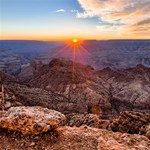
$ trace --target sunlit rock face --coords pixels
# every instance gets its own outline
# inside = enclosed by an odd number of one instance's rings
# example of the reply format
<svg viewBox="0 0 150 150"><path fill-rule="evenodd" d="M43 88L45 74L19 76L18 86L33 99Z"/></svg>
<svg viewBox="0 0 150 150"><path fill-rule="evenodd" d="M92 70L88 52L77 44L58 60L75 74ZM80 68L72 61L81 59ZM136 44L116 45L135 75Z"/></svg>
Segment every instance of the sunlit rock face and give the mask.
<svg viewBox="0 0 150 150"><path fill-rule="evenodd" d="M21 106L23 107L12 107L1 116L0 121L0 128L8 129L11 130L15 131L19 131L24 134L38 134L44 132L46 132L50 130L55 129L60 126L64 124L66 119L64 115L59 112L53 110L49 110L49 109L36 106L37 107L27 107Z"/></svg>

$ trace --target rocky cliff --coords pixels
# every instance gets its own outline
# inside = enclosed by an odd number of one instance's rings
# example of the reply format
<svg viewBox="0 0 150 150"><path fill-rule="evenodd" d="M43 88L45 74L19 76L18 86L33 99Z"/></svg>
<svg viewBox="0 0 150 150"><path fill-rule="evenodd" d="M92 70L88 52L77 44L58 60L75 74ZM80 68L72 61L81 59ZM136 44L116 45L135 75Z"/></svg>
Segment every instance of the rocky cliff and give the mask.
<svg viewBox="0 0 150 150"><path fill-rule="evenodd" d="M118 115L122 111L128 110L141 111L149 113L150 107L150 86L149 88L150 82L150 68L147 68L142 65L138 65L137 67L124 70L119 70L115 71L109 68L104 69L100 71L94 70L92 67L83 65L79 63L73 62L67 59L62 58L60 59L54 59L47 65L42 66L39 72L38 71L30 82L32 86L44 89L62 95L68 99L76 111L73 110L71 111L81 113L86 112L99 114L102 117L107 117L111 118Z"/></svg>
<svg viewBox="0 0 150 150"><path fill-rule="evenodd" d="M119 113L126 110L131 111L139 111L149 113L150 107L150 69L145 67L142 65L138 65L137 67L124 70L119 70L115 71L109 68L98 71L89 66L74 62L70 60L62 58L54 59L47 65L36 62L34 75L28 84L23 82L18 81L12 77L1 73L1 77L4 82L5 94L5 98L10 101L12 96L18 102L24 105L28 105L35 106L37 105L60 111L64 113L91 113L99 115L102 118L108 119L113 118L119 116ZM11 105L14 106L14 104Z"/></svg>

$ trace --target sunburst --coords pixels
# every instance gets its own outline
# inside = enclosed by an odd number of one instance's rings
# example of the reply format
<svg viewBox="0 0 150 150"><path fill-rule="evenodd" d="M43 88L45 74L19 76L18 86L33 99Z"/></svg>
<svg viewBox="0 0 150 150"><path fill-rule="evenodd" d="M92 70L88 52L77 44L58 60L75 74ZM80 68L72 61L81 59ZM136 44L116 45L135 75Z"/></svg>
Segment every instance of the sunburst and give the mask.
<svg viewBox="0 0 150 150"><path fill-rule="evenodd" d="M58 50L54 53L56 54L52 56L54 57L54 56L58 57L56 56L62 57L71 58L73 62L72 66L72 79L76 78L75 77L75 72L76 72L75 68L75 64L74 62L77 62L75 61L82 63L83 65L86 61L86 58L88 58L90 54L87 49L82 45L84 45L84 41L78 39L78 38L74 38L69 41L71 42L67 42L65 46L60 48L61 49L56 49Z"/></svg>

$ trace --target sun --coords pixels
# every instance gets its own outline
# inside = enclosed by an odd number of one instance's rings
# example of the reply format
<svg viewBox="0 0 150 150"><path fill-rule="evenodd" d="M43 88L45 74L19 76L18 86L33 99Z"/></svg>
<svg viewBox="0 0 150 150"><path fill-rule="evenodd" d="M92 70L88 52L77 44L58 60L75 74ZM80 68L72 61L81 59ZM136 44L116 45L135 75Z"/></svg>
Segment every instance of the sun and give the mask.
<svg viewBox="0 0 150 150"><path fill-rule="evenodd" d="M80 45L80 41L76 38L75 38L71 40L70 45L71 47L78 48Z"/></svg>
<svg viewBox="0 0 150 150"><path fill-rule="evenodd" d="M78 41L79 40L75 38L71 41L74 43L77 43Z"/></svg>

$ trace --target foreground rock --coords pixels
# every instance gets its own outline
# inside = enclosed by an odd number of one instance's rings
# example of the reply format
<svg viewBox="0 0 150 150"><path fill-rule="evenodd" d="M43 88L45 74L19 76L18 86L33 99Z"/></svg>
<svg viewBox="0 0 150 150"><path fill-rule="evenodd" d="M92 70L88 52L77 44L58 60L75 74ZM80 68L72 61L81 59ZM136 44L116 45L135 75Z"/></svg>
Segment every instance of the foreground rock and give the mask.
<svg viewBox="0 0 150 150"><path fill-rule="evenodd" d="M132 150L130 149L139 150L149 150L150 148L150 142L146 137L138 135L132 135L124 133L125 134L119 133L115 133L105 130L83 126L83 127L78 128L76 127L72 128L68 127L65 127L61 135L60 136L60 140L56 143L53 145L52 150L64 149L65 150Z"/></svg>
<svg viewBox="0 0 150 150"><path fill-rule="evenodd" d="M46 131L54 129L64 124L66 119L64 115L59 112L53 110L49 110L49 109L36 106L37 107L26 107L22 106L24 107L12 107L7 111L4 113L0 119L0 128L3 128L15 131L19 131L24 134L38 134L44 132L48 132Z"/></svg>
<svg viewBox="0 0 150 150"><path fill-rule="evenodd" d="M77 127L69 127L65 126L64 128L58 129L54 132L54 131L47 132L42 134L29 136L20 134L20 133L3 130L3 132L0 128L0 138L1 136L0 145L0 149L4 149L9 150L13 149L16 150L28 150L26 149L33 150L149 150L150 148L150 140L144 136L140 135L132 135L125 133L121 133L117 132L115 133L104 129L100 129L88 127L87 126Z"/></svg>
<svg viewBox="0 0 150 150"><path fill-rule="evenodd" d="M67 115L66 116L68 121L68 125L70 126L74 126L79 127L83 125L86 125L92 127L97 127L98 129L99 125L99 116L95 114L69 114Z"/></svg>
<svg viewBox="0 0 150 150"><path fill-rule="evenodd" d="M112 124L110 126L113 131L125 132L134 134L135 133L141 133L142 135L142 131L140 130L145 130L145 135L148 131L148 129L147 125L150 124L150 115L142 114L144 113L134 112L130 112L126 111L121 113L120 112L120 116L119 119L117 119L113 120Z"/></svg>
<svg viewBox="0 0 150 150"><path fill-rule="evenodd" d="M84 113L86 114L68 114L66 115L67 119L67 124L72 127L74 126L79 127L85 125L90 127L99 128L107 129L109 127L110 123L110 121L108 120L104 120L100 119L98 115L94 114L88 114Z"/></svg>

